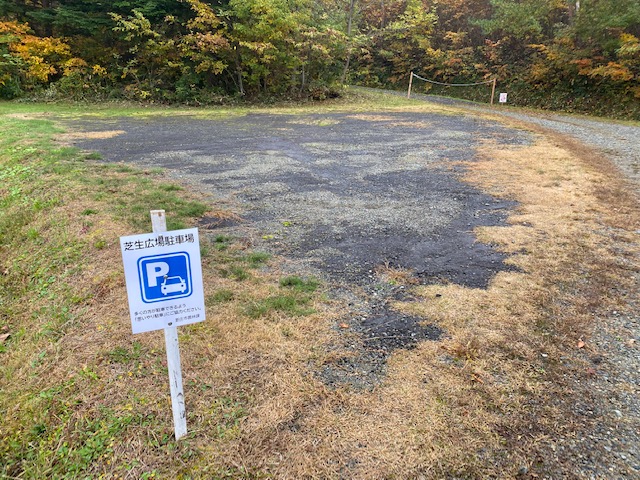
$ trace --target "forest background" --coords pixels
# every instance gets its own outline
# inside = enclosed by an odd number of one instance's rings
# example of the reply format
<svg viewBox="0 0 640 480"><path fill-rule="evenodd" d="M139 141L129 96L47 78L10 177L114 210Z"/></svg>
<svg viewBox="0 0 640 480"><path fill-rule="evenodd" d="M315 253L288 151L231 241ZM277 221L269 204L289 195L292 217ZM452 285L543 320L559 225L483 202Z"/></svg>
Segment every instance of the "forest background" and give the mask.
<svg viewBox="0 0 640 480"><path fill-rule="evenodd" d="M0 0L0 98L59 99L99 101L120 99L201 105L236 101L309 98L320 99L339 95L343 84L405 89L412 71L431 80L450 83L477 82L497 78L499 91L509 92L509 101L515 104L640 119L640 0L315 0L125 0L103 1L67 0ZM421 92L443 93L475 99L487 99L486 85L449 92L422 82L416 86Z"/></svg>

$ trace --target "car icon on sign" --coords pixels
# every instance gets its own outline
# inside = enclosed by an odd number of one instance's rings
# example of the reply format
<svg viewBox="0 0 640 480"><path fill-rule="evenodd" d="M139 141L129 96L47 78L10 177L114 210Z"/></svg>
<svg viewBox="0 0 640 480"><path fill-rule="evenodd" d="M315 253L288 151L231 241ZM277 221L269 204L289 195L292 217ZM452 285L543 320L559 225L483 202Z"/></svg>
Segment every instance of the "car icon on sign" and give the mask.
<svg viewBox="0 0 640 480"><path fill-rule="evenodd" d="M178 292L183 293L186 291L186 281L179 276L170 276L165 278L161 285L161 291L164 296L170 293L174 293Z"/></svg>

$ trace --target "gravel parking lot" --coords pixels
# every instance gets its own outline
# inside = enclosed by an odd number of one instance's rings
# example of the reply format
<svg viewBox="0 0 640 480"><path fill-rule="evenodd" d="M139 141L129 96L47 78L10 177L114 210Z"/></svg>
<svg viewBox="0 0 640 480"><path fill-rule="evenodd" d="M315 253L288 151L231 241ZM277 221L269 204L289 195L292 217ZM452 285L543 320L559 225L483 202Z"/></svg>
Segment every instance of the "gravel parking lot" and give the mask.
<svg viewBox="0 0 640 480"><path fill-rule="evenodd" d="M460 162L474 161L474 145L488 138L507 145L529 143L531 135L472 117L436 114L388 113L381 114L278 115L258 114L223 120L204 120L182 117L147 120L119 119L116 130L126 132L114 138L83 141L78 146L102 153L106 161L134 163L141 166L166 168L173 176L239 211L241 222L209 223L217 232L248 239L255 248L282 255L286 260L285 267L293 272L320 277L331 284L333 294L346 300L350 307L344 318L371 341L366 359L359 359L368 366L345 365L344 372L325 372L329 381L369 385L381 374L387 353L395 348L410 346L422 338L436 338L442 333L387 308L387 302L404 294L379 278L380 268L411 271L418 283L451 282L473 287L484 287L495 272L505 268L504 255L477 241L471 231L478 225L499 225L513 204L487 195L458 180L465 166ZM113 122L98 122L81 126L90 131L114 130ZM368 373L353 376L355 370Z"/></svg>

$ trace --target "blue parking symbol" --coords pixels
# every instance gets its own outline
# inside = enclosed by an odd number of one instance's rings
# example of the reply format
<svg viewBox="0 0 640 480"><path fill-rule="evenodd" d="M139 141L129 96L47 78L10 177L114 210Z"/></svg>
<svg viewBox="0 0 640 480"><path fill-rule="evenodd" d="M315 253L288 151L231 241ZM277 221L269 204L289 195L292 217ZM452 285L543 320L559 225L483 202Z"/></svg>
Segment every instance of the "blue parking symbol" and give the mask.
<svg viewBox="0 0 640 480"><path fill-rule="evenodd" d="M186 251L166 254L143 257L138 259L138 274L142 299L146 303L160 302L190 296L192 292L192 284L190 258Z"/></svg>

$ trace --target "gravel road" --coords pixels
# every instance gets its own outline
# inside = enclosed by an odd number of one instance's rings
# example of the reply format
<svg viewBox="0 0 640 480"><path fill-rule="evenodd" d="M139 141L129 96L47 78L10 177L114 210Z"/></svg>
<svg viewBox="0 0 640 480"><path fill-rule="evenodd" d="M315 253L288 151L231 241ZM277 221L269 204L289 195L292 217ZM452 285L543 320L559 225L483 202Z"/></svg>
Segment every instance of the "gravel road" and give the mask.
<svg viewBox="0 0 640 480"><path fill-rule="evenodd" d="M640 191L640 126L618 122L591 119L566 115L542 114L526 114L505 110L501 110L500 115L535 124L573 138L589 146L597 149L616 164L624 176L628 178L635 188Z"/></svg>
<svg viewBox="0 0 640 480"><path fill-rule="evenodd" d="M396 113L380 115L251 115L241 118L211 121L188 118L144 120L123 119L70 125L77 129L94 131L119 129L127 133L115 138L79 141L79 147L101 152L106 160L165 167L176 177L240 209L243 223L218 225L231 234L248 236L254 246L284 255L292 271L312 272L333 285L333 292L348 304L347 321L363 334L364 352L352 363L323 373L326 382L366 387L383 375L386 356L394 348L408 348L419 339L437 339L442 333L435 326L419 327L417 320L391 312L386 302L403 296L403 290L386 287L375 270L381 266L415 271L421 282L448 281L482 288L493 274L505 267L501 253L476 242L471 232L477 225L499 225L514 205L489 196L459 181L460 161L473 161L473 146L490 137L507 145L531 143L534 135L479 118L474 112L481 111L527 122L566 135L595 148L617 165L636 191L640 193L640 126L557 114L526 113L503 107L489 108L463 102L454 102L457 107L468 110L473 115L455 116ZM548 439L546 464L551 472L555 463L574 468L573 478L614 479L640 477L640 304L637 291L629 293L629 308L594 320L599 325L590 341L598 353L591 358L600 373L587 381L572 378L577 391L590 392L582 400L563 407L584 423L584 429ZM428 101L453 103L443 98L421 97ZM376 343L366 340L368 331ZM392 341L379 343L387 335Z"/></svg>

